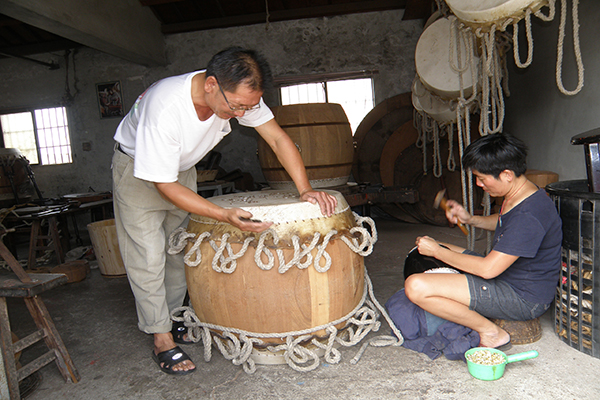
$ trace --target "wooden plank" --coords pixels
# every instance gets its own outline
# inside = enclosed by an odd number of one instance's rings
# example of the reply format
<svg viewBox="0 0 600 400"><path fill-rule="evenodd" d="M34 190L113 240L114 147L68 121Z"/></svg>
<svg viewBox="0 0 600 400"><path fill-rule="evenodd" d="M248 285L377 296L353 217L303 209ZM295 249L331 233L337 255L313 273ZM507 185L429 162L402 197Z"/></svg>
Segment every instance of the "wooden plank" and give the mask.
<svg viewBox="0 0 600 400"><path fill-rule="evenodd" d="M8 275L0 275L0 296L5 297L32 297L45 291L61 285L67 282L67 277L63 274L47 274L34 274L33 280L30 282L23 282L14 276Z"/></svg>
<svg viewBox="0 0 600 400"><path fill-rule="evenodd" d="M24 270L20 264L8 249L0 239L0 256L5 260L12 270L22 282L32 282L30 277L28 275Z"/></svg>
<svg viewBox="0 0 600 400"><path fill-rule="evenodd" d="M272 22L299 19L311 18L378 11L397 9L404 9L408 0L372 0L370 1L361 1L342 4L335 4L283 10L277 10L269 11L269 16L268 20ZM163 24L162 28L162 32L166 34L186 32L247 25L266 23L267 17L266 12L252 14L232 16L227 17L168 24Z"/></svg>
<svg viewBox="0 0 600 400"><path fill-rule="evenodd" d="M2 357L4 362L3 368L5 369L9 393L11 399L20 399L19 386L19 381L16 368L15 355L12 345L12 338L7 307L6 300L4 297L0 297L0 345L2 353Z"/></svg>
<svg viewBox="0 0 600 400"><path fill-rule="evenodd" d="M30 362L18 370L18 377L19 381L20 381L27 377L36 371L53 361L57 358L57 356L54 350L50 350L41 356Z"/></svg>

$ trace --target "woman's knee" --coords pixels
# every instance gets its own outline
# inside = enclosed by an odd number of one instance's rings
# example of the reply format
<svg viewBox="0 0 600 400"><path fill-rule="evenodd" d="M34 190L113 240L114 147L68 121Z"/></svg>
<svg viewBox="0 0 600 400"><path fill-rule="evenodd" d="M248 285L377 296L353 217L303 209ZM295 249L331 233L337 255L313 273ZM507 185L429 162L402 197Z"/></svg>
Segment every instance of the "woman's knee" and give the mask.
<svg viewBox="0 0 600 400"><path fill-rule="evenodd" d="M405 281L405 293L408 299L412 301L413 303L417 301L421 298L426 291L427 286L425 281L422 278L422 274L411 274Z"/></svg>

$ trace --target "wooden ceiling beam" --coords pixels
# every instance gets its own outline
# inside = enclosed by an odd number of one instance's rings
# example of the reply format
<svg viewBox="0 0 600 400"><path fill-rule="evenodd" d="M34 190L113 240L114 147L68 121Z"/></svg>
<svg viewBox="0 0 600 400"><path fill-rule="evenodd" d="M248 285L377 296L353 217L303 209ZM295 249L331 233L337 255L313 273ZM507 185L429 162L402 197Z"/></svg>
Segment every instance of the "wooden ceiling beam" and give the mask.
<svg viewBox="0 0 600 400"><path fill-rule="evenodd" d="M71 49L82 47L82 45L67 39L59 39L51 41L43 42L32 44L0 47L0 52L16 56L26 56L44 53L48 53Z"/></svg>
<svg viewBox="0 0 600 400"><path fill-rule="evenodd" d="M181 2L183 0L139 0L141 5L144 6L153 6L166 4L173 3Z"/></svg>
<svg viewBox="0 0 600 400"><path fill-rule="evenodd" d="M293 9L282 11L269 11L269 22L309 18L314 18L339 15L396 9L405 9L408 0L371 0L342 4L334 4L322 6ZM257 24L266 22L266 12L246 15L225 17L203 21L202 20L169 24L162 25L162 33L169 34L196 31L213 29Z"/></svg>

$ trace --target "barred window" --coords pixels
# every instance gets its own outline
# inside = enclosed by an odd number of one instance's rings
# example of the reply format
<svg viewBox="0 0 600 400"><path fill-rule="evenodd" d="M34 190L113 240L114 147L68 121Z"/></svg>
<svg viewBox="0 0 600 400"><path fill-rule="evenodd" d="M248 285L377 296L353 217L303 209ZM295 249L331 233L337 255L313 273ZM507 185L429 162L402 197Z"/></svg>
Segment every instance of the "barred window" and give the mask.
<svg viewBox="0 0 600 400"><path fill-rule="evenodd" d="M0 125L2 132L3 143L5 148L16 148L28 159L31 164L37 164L46 165L72 163L72 154L67 116L65 107L54 107L56 108L32 109L21 112L0 114Z"/></svg>

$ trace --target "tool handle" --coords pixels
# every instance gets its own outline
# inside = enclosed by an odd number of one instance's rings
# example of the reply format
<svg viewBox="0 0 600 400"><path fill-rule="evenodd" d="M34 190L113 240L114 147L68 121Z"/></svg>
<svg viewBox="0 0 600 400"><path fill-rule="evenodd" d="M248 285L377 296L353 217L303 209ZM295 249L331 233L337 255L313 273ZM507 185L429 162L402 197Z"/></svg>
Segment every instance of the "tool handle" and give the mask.
<svg viewBox="0 0 600 400"><path fill-rule="evenodd" d="M468 236L469 234L469 232L466 226L460 222L457 223L458 226L464 234Z"/></svg>
<svg viewBox="0 0 600 400"><path fill-rule="evenodd" d="M440 208L445 211L449 210L446 202L446 200L443 196L442 199L440 201L439 208ZM467 236L469 235L469 232L465 225L463 224L459 221L460 222L457 222L458 227L460 228L463 233Z"/></svg>
<svg viewBox="0 0 600 400"><path fill-rule="evenodd" d="M509 363L535 358L539 355L537 351L535 350L530 350L530 351L519 353L512 355L508 355L507 358L507 363Z"/></svg>

